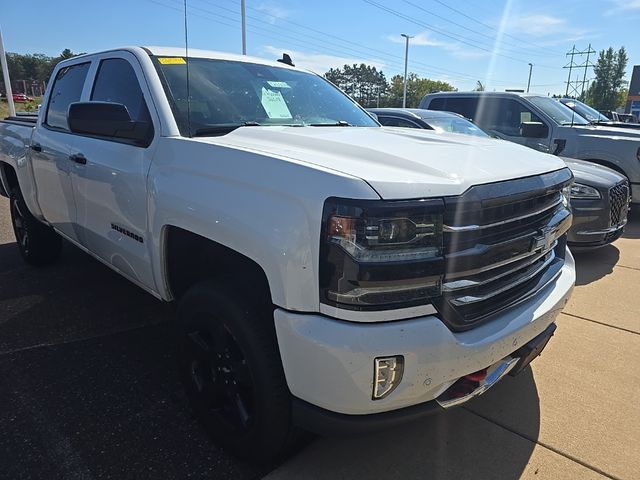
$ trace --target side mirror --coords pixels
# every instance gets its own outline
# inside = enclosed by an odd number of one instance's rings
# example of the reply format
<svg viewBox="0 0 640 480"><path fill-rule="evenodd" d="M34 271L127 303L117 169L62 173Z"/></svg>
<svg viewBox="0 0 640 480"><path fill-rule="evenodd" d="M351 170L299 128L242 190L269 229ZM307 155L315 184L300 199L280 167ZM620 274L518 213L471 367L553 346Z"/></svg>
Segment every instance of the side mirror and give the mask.
<svg viewBox="0 0 640 480"><path fill-rule="evenodd" d="M75 133L105 137L130 140L146 146L150 143L151 124L147 122L137 122L132 120L125 105L108 102L77 102L69 105L68 120L70 130Z"/></svg>
<svg viewBox="0 0 640 480"><path fill-rule="evenodd" d="M548 127L544 124L540 122L521 122L520 132L521 136L527 138L546 138L549 132Z"/></svg>

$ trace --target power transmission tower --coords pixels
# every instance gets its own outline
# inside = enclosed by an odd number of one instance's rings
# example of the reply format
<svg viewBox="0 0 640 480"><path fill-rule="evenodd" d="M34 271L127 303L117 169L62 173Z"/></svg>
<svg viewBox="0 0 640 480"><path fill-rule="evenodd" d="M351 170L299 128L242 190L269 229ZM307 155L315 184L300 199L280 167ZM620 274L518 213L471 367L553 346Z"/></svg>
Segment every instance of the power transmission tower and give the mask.
<svg viewBox="0 0 640 480"><path fill-rule="evenodd" d="M588 67L594 67L594 63L590 63L590 55L596 53L589 43L588 50L578 51L574 45L571 51L566 54L570 59L569 63L562 68L569 70L565 96L576 98L582 96L584 92L586 83L588 85L587 74ZM577 75L575 80L571 80L572 70L575 69L584 69L582 81L579 79L579 75ZM580 64L574 60L576 56L581 57L586 56L586 60Z"/></svg>

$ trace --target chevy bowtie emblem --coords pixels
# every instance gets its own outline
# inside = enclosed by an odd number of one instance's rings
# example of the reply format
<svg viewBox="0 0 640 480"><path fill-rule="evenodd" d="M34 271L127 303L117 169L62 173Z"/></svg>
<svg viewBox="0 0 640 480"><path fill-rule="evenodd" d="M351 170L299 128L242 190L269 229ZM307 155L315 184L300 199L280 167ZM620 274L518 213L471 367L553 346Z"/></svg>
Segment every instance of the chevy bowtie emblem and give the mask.
<svg viewBox="0 0 640 480"><path fill-rule="evenodd" d="M553 234L555 233L553 229L544 229L539 232L540 234L532 239L531 251L541 250L543 252L549 251L555 239Z"/></svg>

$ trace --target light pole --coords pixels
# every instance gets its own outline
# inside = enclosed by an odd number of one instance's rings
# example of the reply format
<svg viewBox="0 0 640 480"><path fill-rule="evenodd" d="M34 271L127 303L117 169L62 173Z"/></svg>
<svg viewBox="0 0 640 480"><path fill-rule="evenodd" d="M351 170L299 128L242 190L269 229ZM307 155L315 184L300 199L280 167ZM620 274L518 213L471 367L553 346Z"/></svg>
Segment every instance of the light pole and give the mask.
<svg viewBox="0 0 640 480"><path fill-rule="evenodd" d="M242 54L246 56L246 9L245 0L241 0L241 12L242 34Z"/></svg>
<svg viewBox="0 0 640 480"><path fill-rule="evenodd" d="M529 75L527 89L527 93L529 93L530 85L531 82L532 70L533 65L534 64L530 63L528 64L530 68L529 71Z"/></svg>
<svg viewBox="0 0 640 480"><path fill-rule="evenodd" d="M414 37L404 34L400 35L406 39L405 57L404 74L403 100L402 108L406 108L407 81L408 54L409 40L409 39Z"/></svg>
<svg viewBox="0 0 640 480"><path fill-rule="evenodd" d="M12 93L11 82L9 76L8 66L5 53L3 42L1 28L0 30L0 60L2 75L4 80L5 90L6 95L9 109L9 116L15 116L16 114L15 107Z"/></svg>

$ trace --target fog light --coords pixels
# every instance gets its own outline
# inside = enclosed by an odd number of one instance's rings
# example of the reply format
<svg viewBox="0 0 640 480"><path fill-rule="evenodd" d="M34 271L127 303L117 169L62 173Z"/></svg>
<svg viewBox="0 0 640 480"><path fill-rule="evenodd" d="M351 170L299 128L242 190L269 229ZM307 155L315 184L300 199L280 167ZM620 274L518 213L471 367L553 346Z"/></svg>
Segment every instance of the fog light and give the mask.
<svg viewBox="0 0 640 480"><path fill-rule="evenodd" d="M379 357L374 360L374 379L373 394L372 398L375 400L384 398L396 388L402 379L404 366L404 357L400 355L389 357Z"/></svg>

